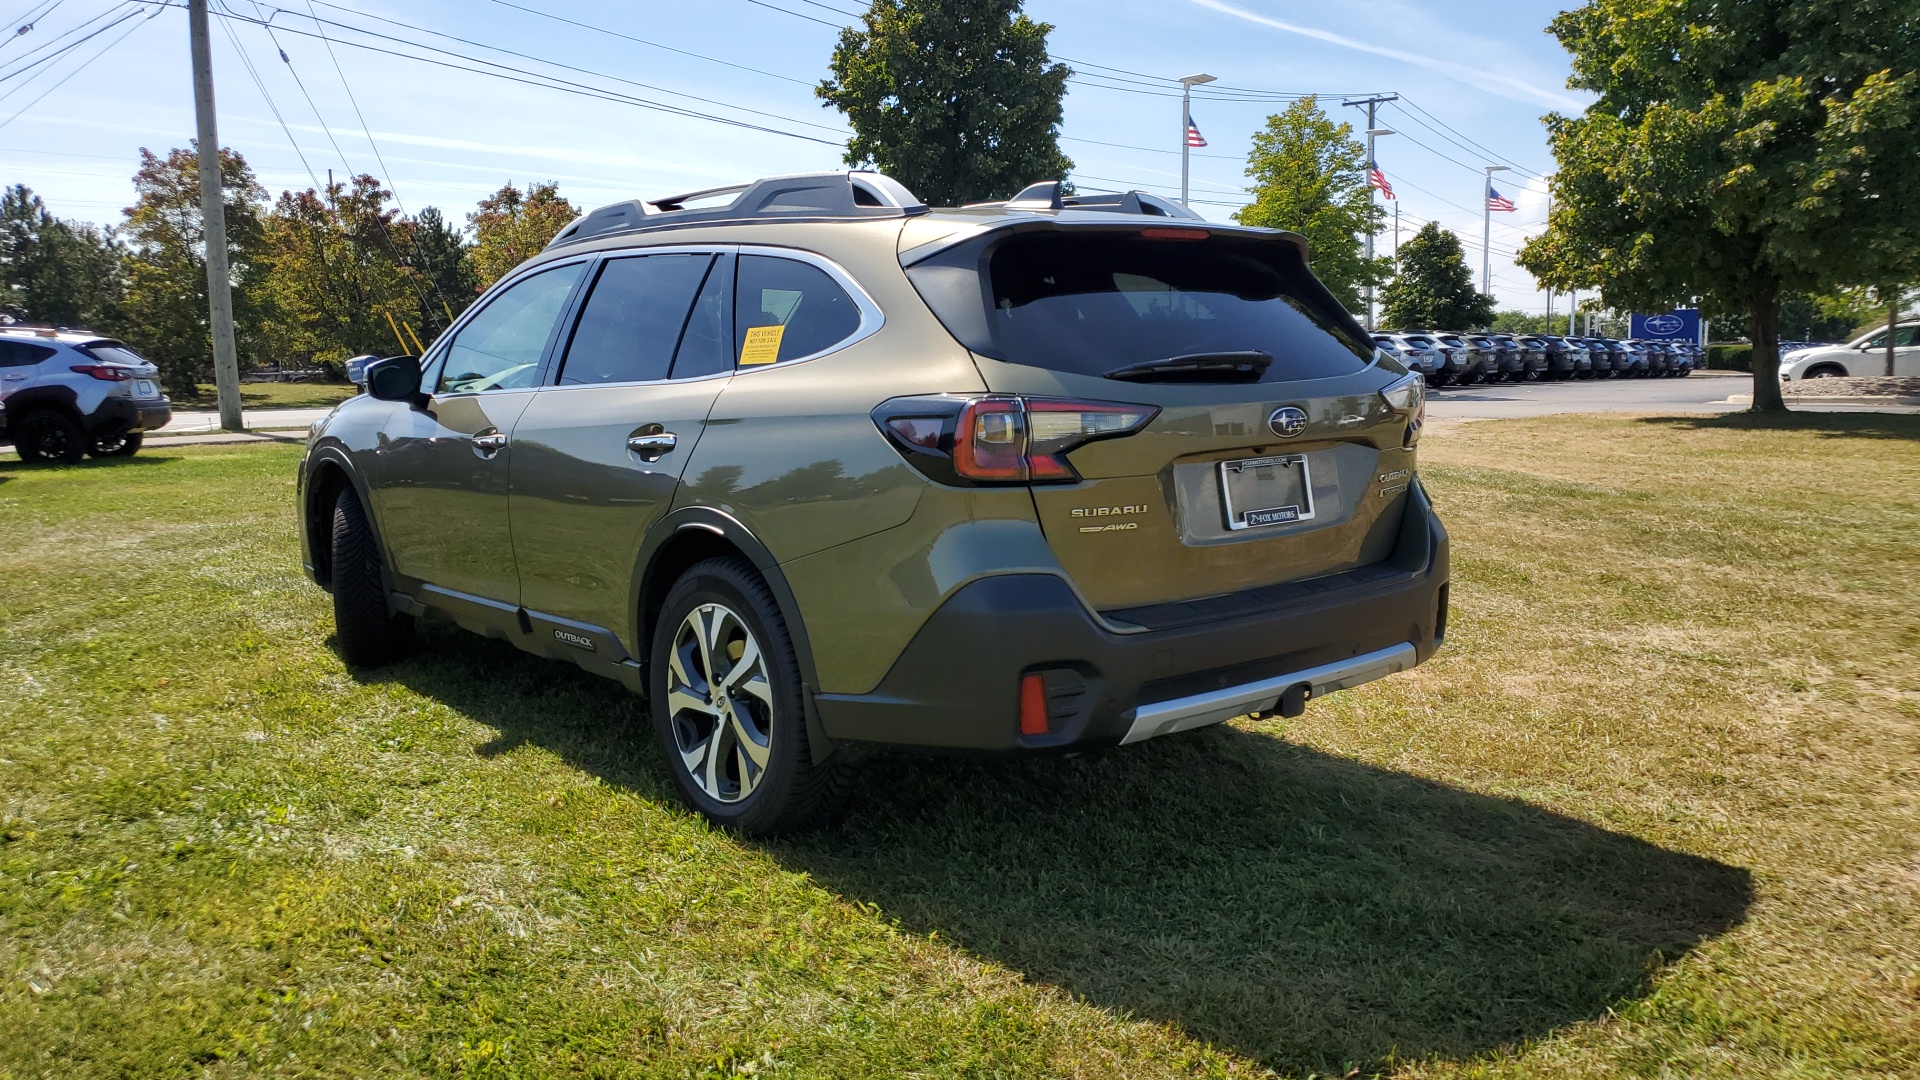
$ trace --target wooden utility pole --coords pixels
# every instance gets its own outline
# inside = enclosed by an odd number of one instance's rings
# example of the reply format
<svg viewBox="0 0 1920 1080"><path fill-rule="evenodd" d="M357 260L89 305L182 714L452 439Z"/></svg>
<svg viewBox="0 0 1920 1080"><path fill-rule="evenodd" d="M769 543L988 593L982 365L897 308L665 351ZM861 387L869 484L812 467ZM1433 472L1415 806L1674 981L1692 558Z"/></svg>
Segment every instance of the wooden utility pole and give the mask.
<svg viewBox="0 0 1920 1080"><path fill-rule="evenodd" d="M1892 377L1895 373L1895 354L1898 324L1899 287L1890 287L1887 291L1889 308L1887 337L1885 355L1885 376Z"/></svg>
<svg viewBox="0 0 1920 1080"><path fill-rule="evenodd" d="M189 0L190 45L197 126L199 174L208 285L209 315L216 389L221 428L227 431L244 431L240 397L224 212L224 189L216 124L211 65L207 0Z"/></svg>

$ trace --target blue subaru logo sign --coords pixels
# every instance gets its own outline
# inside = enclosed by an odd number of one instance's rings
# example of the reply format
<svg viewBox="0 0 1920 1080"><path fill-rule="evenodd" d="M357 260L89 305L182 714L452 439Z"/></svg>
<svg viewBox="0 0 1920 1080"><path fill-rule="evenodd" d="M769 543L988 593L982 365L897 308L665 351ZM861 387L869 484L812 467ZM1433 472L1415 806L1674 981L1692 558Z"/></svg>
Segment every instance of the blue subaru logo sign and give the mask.
<svg viewBox="0 0 1920 1080"><path fill-rule="evenodd" d="M1309 419L1306 413L1298 407L1290 406L1282 406L1273 410L1268 419L1268 424L1275 434L1283 438L1292 438L1302 433L1308 425Z"/></svg>
<svg viewBox="0 0 1920 1080"><path fill-rule="evenodd" d="M1701 322L1698 309L1680 308L1670 312L1654 314L1635 314L1631 315L1629 332L1632 337L1642 339L1696 341L1700 340Z"/></svg>

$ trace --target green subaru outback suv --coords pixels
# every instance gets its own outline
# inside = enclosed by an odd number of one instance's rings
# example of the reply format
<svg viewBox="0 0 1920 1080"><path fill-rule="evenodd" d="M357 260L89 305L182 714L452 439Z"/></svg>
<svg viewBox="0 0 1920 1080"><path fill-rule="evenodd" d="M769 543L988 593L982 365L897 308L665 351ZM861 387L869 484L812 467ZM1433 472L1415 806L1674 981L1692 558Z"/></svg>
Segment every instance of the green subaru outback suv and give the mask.
<svg viewBox="0 0 1920 1080"><path fill-rule="evenodd" d="M1208 224L1178 205L1141 194L1063 196L1060 184L1037 184L1006 203L931 210L885 175L847 172L792 177L591 211L490 290L419 359L399 356L368 366L368 388L314 427L298 474L304 558L311 577L333 595L339 651L360 666L396 659L425 613L619 680L648 698L658 741L685 800L717 822L759 835L816 824L846 793L850 749L876 746L969 752L1055 752L1127 744L1252 713L1298 714L1309 699L1414 666L1442 642L1447 614L1448 539L1414 473L1424 406L1422 381L1385 357L1307 267L1306 242L1291 233Z"/></svg>

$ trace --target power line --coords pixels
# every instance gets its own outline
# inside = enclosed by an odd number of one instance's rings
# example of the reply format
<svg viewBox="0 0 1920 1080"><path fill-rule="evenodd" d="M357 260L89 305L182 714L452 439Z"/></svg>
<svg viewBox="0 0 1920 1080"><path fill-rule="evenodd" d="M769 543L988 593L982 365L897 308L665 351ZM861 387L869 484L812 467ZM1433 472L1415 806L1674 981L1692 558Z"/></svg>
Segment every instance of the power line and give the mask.
<svg viewBox="0 0 1920 1080"><path fill-rule="evenodd" d="M623 32L575 20L505 0L490 0L495 4L624 40L736 69L808 87L815 86L813 82L744 65L640 38ZM335 7L324 0L315 0L324 6Z"/></svg>
<svg viewBox="0 0 1920 1080"><path fill-rule="evenodd" d="M4 49L15 40L23 37L34 28L38 21L45 18L61 5L65 0L54 0L50 6L35 13L40 6L39 0L29 6L26 13L13 19L9 19L4 25L15 28L0 43L0 51Z"/></svg>
<svg viewBox="0 0 1920 1080"><path fill-rule="evenodd" d="M1461 148L1485 155L1500 163L1505 163L1524 174L1536 177L1543 175L1536 171L1520 167L1505 155L1499 154L1476 142L1415 102L1403 97L1400 104L1414 110L1427 120L1464 140L1466 145ZM1455 145L1463 145L1457 141Z"/></svg>
<svg viewBox="0 0 1920 1080"><path fill-rule="evenodd" d="M402 39L361 30L368 35L502 70L490 71L342 38L339 43L370 52L535 87L697 119L701 119L743 129L763 132L840 148L844 143L702 112L509 66ZM220 17L261 25L265 22L223 10ZM282 26L282 32L309 38L318 38L318 33ZM178 0L164 0L163 6L180 7Z"/></svg>
<svg viewBox="0 0 1920 1080"><path fill-rule="evenodd" d="M4 128L63 85L75 75L84 70L150 20L152 16L136 22L119 36L115 38L13 114L0 122L0 128Z"/></svg>
<svg viewBox="0 0 1920 1080"><path fill-rule="evenodd" d="M842 129L679 91L532 55L389 18L370 14L323 0L325 6L405 29L562 69L606 79L707 104L840 134ZM272 8L276 15L283 12L297 18L307 18L318 26L323 24L385 40L406 44L479 63L549 79L554 77L515 68L477 57L471 57L425 44L383 34L360 27L280 8ZM326 41L324 30L317 35ZM342 39L341 44L354 44Z"/></svg>
<svg viewBox="0 0 1920 1080"><path fill-rule="evenodd" d="M0 75L1 82L66 55L82 44L130 18L136 17L140 13L138 9L124 12L119 18L70 43L54 48L61 39L117 11L126 4L120 3L66 31L51 41L16 59L14 68ZM29 59L49 49L55 50L36 60Z"/></svg>
<svg viewBox="0 0 1920 1080"><path fill-rule="evenodd" d="M1120 144L1069 136L1060 136L1061 141L1080 143L1175 156L1179 156L1180 151ZM1191 156L1223 160L1244 161L1244 157L1240 155L1216 154L1195 154Z"/></svg>
<svg viewBox="0 0 1920 1080"><path fill-rule="evenodd" d="M321 187L317 174L298 143L246 51L242 46L230 22L222 21L220 25L252 80L289 142L316 189Z"/></svg>

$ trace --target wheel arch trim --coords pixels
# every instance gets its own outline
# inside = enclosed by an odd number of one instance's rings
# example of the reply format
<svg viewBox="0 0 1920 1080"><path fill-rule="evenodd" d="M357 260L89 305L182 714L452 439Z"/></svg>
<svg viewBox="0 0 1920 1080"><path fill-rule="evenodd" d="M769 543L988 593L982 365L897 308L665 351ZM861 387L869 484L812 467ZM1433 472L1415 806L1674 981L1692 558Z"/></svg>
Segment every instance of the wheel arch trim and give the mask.
<svg viewBox="0 0 1920 1080"><path fill-rule="evenodd" d="M331 590L330 573L321 569L327 564L320 547L331 532L324 517L331 508L320 505L321 493L329 486L316 482L330 470L337 470L354 491L364 515L371 526L391 593L394 579L393 565L374 507L367 482L343 448L329 442L310 450L301 463L299 482L300 516L303 563L310 577L324 589Z"/></svg>
<svg viewBox="0 0 1920 1080"><path fill-rule="evenodd" d="M651 630L646 613L658 607L674 584L661 573L663 557L685 534L695 533L720 539L746 557L768 586L788 630L802 677L802 699L815 763L822 761L833 751L833 745L822 728L813 702L818 682L808 631L798 601L773 554L745 524L726 512L710 506L693 505L676 508L658 519L644 536L632 574L629 599L631 655L642 659L651 656Z"/></svg>

